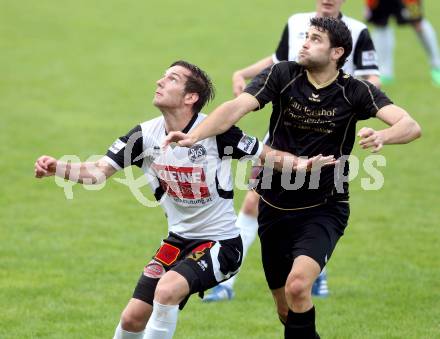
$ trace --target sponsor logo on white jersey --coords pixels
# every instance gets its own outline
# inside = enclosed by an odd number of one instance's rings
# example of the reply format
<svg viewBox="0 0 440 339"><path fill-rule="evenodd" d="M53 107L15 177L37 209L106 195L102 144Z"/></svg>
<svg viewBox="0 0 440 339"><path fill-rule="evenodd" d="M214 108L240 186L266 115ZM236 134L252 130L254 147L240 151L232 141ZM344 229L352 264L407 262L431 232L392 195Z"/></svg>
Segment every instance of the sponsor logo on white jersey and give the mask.
<svg viewBox="0 0 440 339"><path fill-rule="evenodd" d="M206 182L206 178L204 170L202 167L181 167L162 165L153 163L152 167L160 181L162 187L168 195L182 199L197 199L210 197L210 194L208 186Z"/></svg>
<svg viewBox="0 0 440 339"><path fill-rule="evenodd" d="M205 159L207 154L207 152L204 146L200 144L195 144L197 145L193 145L188 151L188 156L192 163L193 162L199 162Z"/></svg>

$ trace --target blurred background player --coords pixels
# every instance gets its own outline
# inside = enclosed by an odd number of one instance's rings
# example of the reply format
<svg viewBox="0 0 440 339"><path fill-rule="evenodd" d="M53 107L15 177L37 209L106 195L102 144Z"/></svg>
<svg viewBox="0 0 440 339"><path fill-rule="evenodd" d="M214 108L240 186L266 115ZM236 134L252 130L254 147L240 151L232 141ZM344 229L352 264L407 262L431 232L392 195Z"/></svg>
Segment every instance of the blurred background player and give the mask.
<svg viewBox="0 0 440 339"><path fill-rule="evenodd" d="M379 72L375 48L366 25L359 21L343 15L340 10L345 0L316 0L316 12L300 13L292 15L288 20L275 53L243 69L236 71L233 75L233 92L236 97L242 93L246 85L246 80L253 78L264 69L280 61L297 61L299 52L304 42L306 33L309 29L310 19L314 17L331 17L340 18L350 29L353 41L353 51L348 57L343 69L347 73L369 81L376 86L380 86ZM251 189L247 193L238 216L237 224L241 230L245 257L248 250L255 239L258 227L257 219L259 196ZM234 295L233 286L235 281L235 277L215 287L202 301L208 302L233 299ZM314 284L312 291L313 295L324 297L329 294L326 270L324 269Z"/></svg>
<svg viewBox="0 0 440 339"><path fill-rule="evenodd" d="M411 24L418 36L430 60L431 70L431 77L435 85L440 86L440 54L435 30L429 21L423 17L422 4L422 0L366 0L366 20L376 26L372 35L377 50L381 74L381 79L385 84L393 82L394 76L394 56L395 38L393 28L388 23L390 16L394 16L399 25L406 24Z"/></svg>

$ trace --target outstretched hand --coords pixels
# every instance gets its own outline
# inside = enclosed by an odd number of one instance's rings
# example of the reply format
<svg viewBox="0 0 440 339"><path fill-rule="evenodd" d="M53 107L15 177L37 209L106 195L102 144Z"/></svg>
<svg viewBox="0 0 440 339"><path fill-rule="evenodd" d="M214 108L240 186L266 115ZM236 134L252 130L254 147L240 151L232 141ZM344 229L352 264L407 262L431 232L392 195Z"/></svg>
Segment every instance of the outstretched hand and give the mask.
<svg viewBox="0 0 440 339"><path fill-rule="evenodd" d="M364 149L372 148L371 152L375 153L379 151L383 146L384 141L381 132L367 127L362 127L358 133L358 137L360 137L359 145Z"/></svg>
<svg viewBox="0 0 440 339"><path fill-rule="evenodd" d="M308 159L302 158L298 158L297 165L295 166L295 170L298 171L305 171L307 172L324 167L334 165L336 165L339 161L335 159L333 155L327 156L322 156L322 154L318 155Z"/></svg>
<svg viewBox="0 0 440 339"><path fill-rule="evenodd" d="M170 132L164 140L162 147L166 148L167 146L175 144L182 147L190 147L194 145L197 141L198 140L194 137L193 137L188 134L178 131L173 131L175 132Z"/></svg>
<svg viewBox="0 0 440 339"><path fill-rule="evenodd" d="M49 156L44 155L39 157L35 163L34 168L35 177L37 178L41 178L54 175L56 171L57 163L57 159L54 158Z"/></svg>

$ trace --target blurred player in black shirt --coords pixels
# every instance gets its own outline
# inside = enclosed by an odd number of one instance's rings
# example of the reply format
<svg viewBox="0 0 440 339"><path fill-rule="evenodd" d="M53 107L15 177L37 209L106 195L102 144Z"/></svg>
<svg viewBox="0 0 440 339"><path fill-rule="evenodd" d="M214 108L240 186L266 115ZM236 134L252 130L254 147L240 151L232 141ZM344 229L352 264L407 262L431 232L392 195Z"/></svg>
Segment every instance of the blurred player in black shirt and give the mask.
<svg viewBox="0 0 440 339"><path fill-rule="evenodd" d="M430 60L431 68L431 76L435 85L440 86L440 51L438 45L436 32L431 24L423 15L422 0L365 0L366 4L366 20L374 25L375 29L372 36L375 44L378 55L382 81L386 84L392 82L394 77L394 64L393 59L395 40L393 29L388 23L390 17L393 16L399 25L407 24L411 24L418 36Z"/></svg>
<svg viewBox="0 0 440 339"><path fill-rule="evenodd" d="M268 144L277 149L289 152L297 156L332 155L342 160L337 168L326 168L306 176L303 185L297 185L298 173L270 171L265 168L258 189L261 196L258 221L263 263L266 279L274 297L280 319L285 325L285 338L317 338L315 327L315 311L311 296L312 284L330 257L347 224L349 215L348 183L339 179L348 173L348 163L343 161L350 153L354 144L356 121L376 117L385 122L390 127L380 130L364 127L358 133L361 147L377 152L386 144L405 144L420 136L420 127L405 110L393 104L383 93L370 83L354 78L340 70L352 48L351 32L343 22L334 18L313 18L303 46L299 54L298 62L281 62L265 70L254 79L240 96L219 106L213 113L190 133L171 132L166 139L166 143L177 142L182 146L190 146L199 140L224 132L248 112L260 109L267 103L272 102L273 110L270 120Z"/></svg>

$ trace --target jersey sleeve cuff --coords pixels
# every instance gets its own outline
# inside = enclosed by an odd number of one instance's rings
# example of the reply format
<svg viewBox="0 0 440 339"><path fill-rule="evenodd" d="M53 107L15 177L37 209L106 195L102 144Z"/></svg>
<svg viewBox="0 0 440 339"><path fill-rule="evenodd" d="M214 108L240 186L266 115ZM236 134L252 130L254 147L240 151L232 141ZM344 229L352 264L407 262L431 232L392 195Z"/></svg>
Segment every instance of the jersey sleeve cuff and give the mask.
<svg viewBox="0 0 440 339"><path fill-rule="evenodd" d="M366 69L362 70L355 70L353 74L354 77L368 76L373 75L380 76L380 74L379 70L375 69Z"/></svg>
<svg viewBox="0 0 440 339"><path fill-rule="evenodd" d="M264 146L262 142L260 141L258 141L258 147L256 152L252 157L252 158L254 162L259 159L260 156L263 150Z"/></svg>
<svg viewBox="0 0 440 339"><path fill-rule="evenodd" d="M109 164L114 168L117 170L122 170L123 168L112 159L108 156L106 154L103 158L103 160L107 162Z"/></svg>

